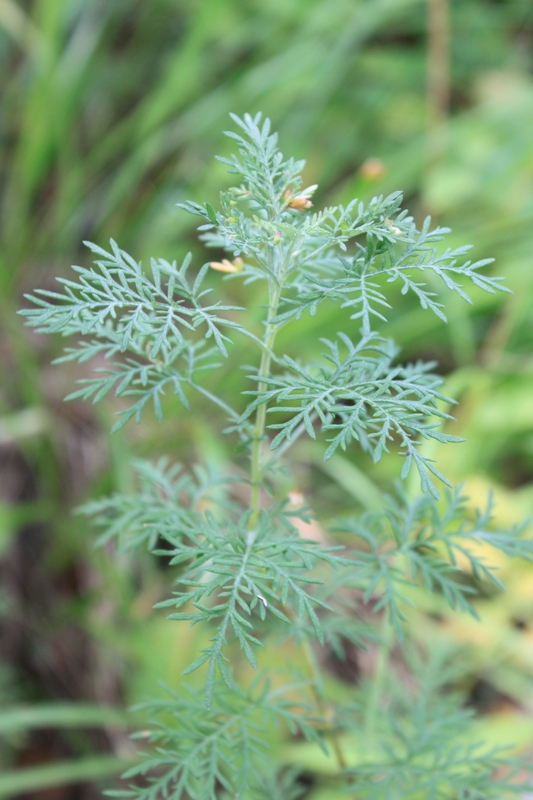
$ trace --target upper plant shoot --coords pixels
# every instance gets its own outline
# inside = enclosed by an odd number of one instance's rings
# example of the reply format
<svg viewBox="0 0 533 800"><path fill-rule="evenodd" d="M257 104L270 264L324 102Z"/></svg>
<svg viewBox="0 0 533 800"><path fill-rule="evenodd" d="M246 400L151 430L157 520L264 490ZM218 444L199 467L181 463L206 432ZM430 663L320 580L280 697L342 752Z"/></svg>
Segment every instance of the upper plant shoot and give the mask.
<svg viewBox="0 0 533 800"><path fill-rule="evenodd" d="M115 541L122 550L142 548L168 559L180 571L172 595L157 605L171 609L170 619L200 627L205 637L185 672L195 684L149 706L158 717L149 739L156 746L125 777L145 776L117 795L142 799L194 800L292 798L300 797L299 769L285 769L287 754L274 759L268 746L275 728L277 737L296 734L311 746L317 759L327 755L336 763L324 777L325 791L370 800L507 797L521 790L511 779L515 766L501 750L472 745L464 736L471 715L443 688L448 680L446 663L430 651L426 667L416 668L405 644L401 672L390 669L387 702L382 702L387 659L394 641L403 641L409 610L423 591L437 596L444 605L477 616L475 597L482 584L501 589L500 579L482 551L485 545L506 555L532 558L533 547L520 528L496 530L490 505L471 519L460 491L447 491L441 504L435 479L450 485L421 446L424 440L461 441L443 430L450 404L430 363L401 364L397 347L386 335L390 283L418 297L422 307L446 321L442 299L427 282L429 272L468 302L467 283L490 292L505 290L500 280L480 272L491 260L465 261L469 247L437 248L449 229L432 229L428 218L419 229L401 206L401 193L316 210L314 186L304 187L301 176L304 162L283 158L269 123L258 116L232 117L239 132L227 132L239 151L224 161L237 184L221 194L219 206L189 202L181 207L201 219L202 240L225 253L195 270L188 254L180 264L154 259L146 270L112 241L109 252L91 243L95 267L75 267L77 280L60 279L61 291L38 290L22 313L39 331L77 337L59 361L107 359L70 397L99 401L111 392L125 400L115 430L153 405L157 418L163 416L162 395L171 391L186 410L195 392L217 405L230 422L224 432L238 436L240 455L226 476L208 466L187 470L163 458L158 463L135 462L137 493L95 500L84 507L101 529L101 542ZM301 526L312 518L312 509L294 503L276 478L276 464L300 437L323 438L325 459L356 444L376 462L393 449L405 459L398 473L405 479L414 465L424 493L413 500L398 484L394 498L384 496L378 512L321 519L322 541L301 537ZM380 647L373 683L346 706L341 692L329 696L315 650L324 645L340 657L348 646L362 650L369 642ZM311 363L279 351L276 338L283 326L294 326L296 343L302 314L316 314L325 300L345 310L337 336L321 340L322 355ZM249 330L243 310L214 298L204 279L212 269L223 279L263 283L264 330ZM247 336L248 389L230 405L202 377L232 357L232 340ZM276 670L260 664L263 649L292 648ZM407 668L415 673L414 683L401 684Z"/></svg>

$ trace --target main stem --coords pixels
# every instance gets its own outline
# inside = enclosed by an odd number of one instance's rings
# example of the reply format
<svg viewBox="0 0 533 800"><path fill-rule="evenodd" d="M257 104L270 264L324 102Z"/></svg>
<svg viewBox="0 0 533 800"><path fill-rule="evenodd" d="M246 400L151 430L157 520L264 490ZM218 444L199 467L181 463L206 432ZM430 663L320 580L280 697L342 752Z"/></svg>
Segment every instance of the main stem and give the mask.
<svg viewBox="0 0 533 800"><path fill-rule="evenodd" d="M267 405L263 403L257 408L251 453L251 504L252 514L250 520L250 529L253 530L258 524L261 509L260 505L262 478L261 449L265 433ZM272 321L276 317L282 287L271 279L269 286L269 308L261 359L258 376L259 378L258 391L262 392L266 390L267 386L264 379L269 376L272 358L272 352L278 328Z"/></svg>
<svg viewBox="0 0 533 800"><path fill-rule="evenodd" d="M251 453L251 480L252 488L250 505L252 512L249 523L250 531L254 531L258 523L261 509L262 466L261 459L262 444L264 439L266 423L267 404L263 403L257 408ZM277 324L272 322L277 313L283 283L282 266L280 262L279 282L269 279L269 308L261 358L258 375L258 388L260 392L267 390L267 384L265 380L270 374L273 349L278 328ZM338 766L343 772L347 767L347 762L334 727L331 723L326 702L323 693L323 687L321 675L309 641L304 639L302 643L303 653L310 675L313 693L318 710L326 723L330 725L330 733L332 746Z"/></svg>

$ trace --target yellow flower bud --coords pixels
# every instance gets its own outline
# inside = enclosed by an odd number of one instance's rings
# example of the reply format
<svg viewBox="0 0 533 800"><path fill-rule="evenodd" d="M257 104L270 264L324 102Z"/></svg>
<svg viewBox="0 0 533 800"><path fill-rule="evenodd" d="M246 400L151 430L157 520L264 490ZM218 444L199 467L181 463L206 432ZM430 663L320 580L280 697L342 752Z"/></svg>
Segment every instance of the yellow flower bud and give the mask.
<svg viewBox="0 0 533 800"><path fill-rule="evenodd" d="M209 265L212 269L222 272L229 273L236 273L242 271L243 267L243 262L241 258L237 257L233 263L227 259L223 259L222 262L210 262Z"/></svg>
<svg viewBox="0 0 533 800"><path fill-rule="evenodd" d="M309 208L313 205L309 198L305 196L298 196L291 199L288 203L288 207L292 208L299 211L303 211Z"/></svg>

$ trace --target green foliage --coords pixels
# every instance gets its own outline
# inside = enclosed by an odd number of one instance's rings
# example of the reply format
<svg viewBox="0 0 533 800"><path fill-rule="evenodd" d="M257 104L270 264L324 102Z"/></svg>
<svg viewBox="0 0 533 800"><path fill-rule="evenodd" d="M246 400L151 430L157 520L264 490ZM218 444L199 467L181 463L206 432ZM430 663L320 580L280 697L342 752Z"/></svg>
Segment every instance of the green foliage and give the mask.
<svg viewBox="0 0 533 800"><path fill-rule="evenodd" d="M479 554L483 546L487 545L509 556L517 556L531 560L533 556L533 540L520 538L524 529L517 527L507 531L492 530L492 505L490 497L484 512L478 510L473 520L469 520L466 499L459 490L447 493L445 506L437 506L431 496L421 496L410 502L399 486L399 499L388 497L382 513L367 513L359 518L344 521L336 528L359 539L366 545L367 552L358 554L362 567L357 585L364 593L364 601L369 602L376 593L377 599L374 610L385 607L398 636L402 634L402 622L406 618L401 606L409 602L409 587L414 588L421 582L427 590L442 593L449 606L478 616L469 598L477 593L476 586L464 581L464 568L478 581L489 581L500 589L504 588L496 573L496 568L486 563L484 557Z"/></svg>
<svg viewBox="0 0 533 800"><path fill-rule="evenodd" d="M96 262L98 269L75 268L81 277L78 282L58 279L65 288L64 293L40 290L35 300L38 307L23 312L41 332L53 333L60 330L64 336L91 334L94 338L67 352L60 361L75 360L82 362L100 354L108 359L126 351L131 355L121 363L111 362L111 368L100 370L101 377L85 381L85 387L70 395L70 399L81 397L97 402L114 389L116 395L140 398L122 413L116 431L134 416L138 423L145 405L151 401L158 419L162 417L160 397L169 385L187 408L187 404L182 385L191 383L197 372L212 366L213 348L202 350L204 342L189 342L184 337L182 329L192 331L204 323L207 328L205 339L213 337L220 352L227 357L225 342L229 339L220 331L220 325L239 328L237 323L219 317L217 313L236 309L217 303L213 306L202 305L201 300L209 291L200 289L207 267L200 271L191 288L185 274L191 260L190 253L180 266L163 261L151 263L152 280L144 274L140 265L111 242L111 254L92 244L89 248L104 259Z"/></svg>
<svg viewBox="0 0 533 800"><path fill-rule="evenodd" d="M457 670L452 668L438 656L431 655L425 665L424 672L414 695L397 686L393 687L393 698L386 717L378 721L381 725L380 735L383 754L381 760L358 766L353 772L361 798L365 800L380 800L384 798L461 798L494 799L514 794L520 796L527 788L519 779L520 765L505 748L492 748L480 741L471 741L466 733L472 725L472 712L462 706L462 697L455 695L441 695L445 683L457 676Z"/></svg>
<svg viewBox="0 0 533 800"><path fill-rule="evenodd" d="M445 478L417 448L417 437L434 438L444 442L462 441L457 437L448 435L436 430L437 424L426 421L431 417L450 418L448 414L438 410L437 400L452 402L436 390L443 380L427 372L431 365L419 363L404 367L392 365L396 351L392 343L369 335L354 345L346 335L339 333L339 337L348 349L347 357L341 358L337 343L324 341L329 350L324 357L333 367L301 366L287 356L282 362L291 370L286 374L261 379L268 389L254 394L258 396L248 407L242 419L246 418L260 406L275 403L268 411L284 413L285 421L269 426L280 430L270 445L273 449L285 439L291 441L295 430L301 425L312 438L317 438L313 424L318 418L321 431L334 432L324 456L328 460L340 445L344 451L352 440L357 440L363 449L371 454L376 464L388 449L387 444L397 438L404 449L405 462L401 477L408 476L413 459L419 471L424 489L438 495L429 475L430 471L446 483Z"/></svg>
<svg viewBox="0 0 533 800"><path fill-rule="evenodd" d="M123 775L126 779L149 773L148 788L134 788L126 792L109 792L113 796L146 798L152 800L162 796L179 797L185 792L191 797L203 797L216 798L220 790L241 796L252 794L260 797L264 771L270 757L264 735L265 727L269 722L277 726L283 724L312 742L318 739L313 723L312 709L297 703L286 696L296 687L288 685L286 694L270 687L269 682L256 680L245 694L235 686L230 693L219 687L209 708L193 690L185 686L179 695L167 687L168 698L138 708L163 717L165 721L157 720L150 735L150 741L157 745L155 752L146 755L146 760ZM151 777L159 772L160 777Z"/></svg>
<svg viewBox="0 0 533 800"><path fill-rule="evenodd" d="M483 276L478 270L490 261L463 262L464 246L439 252L435 245L449 232L425 222L420 232L401 207L400 193L310 213L315 186L305 188L299 175L304 162L283 159L268 120L232 117L241 132L228 134L237 142L238 155L223 160L241 183L221 194L220 207L190 202L180 205L203 221L199 229L206 244L225 250L228 261L209 263L246 283L263 281L265 318L262 336L235 321L240 309L217 302L209 305L203 284L210 267L203 264L191 286L186 275L190 256L181 265L152 261L151 276L112 242L110 253L90 245L99 258L96 269L77 268L79 281L62 280L63 292L42 291L29 298L35 306L22 312L38 331L86 337L62 359L84 361L98 354L110 365L71 396L99 401L109 393L134 400L114 428L141 414L149 401L161 417L161 395L170 390L187 409L189 395L199 392L223 409L230 424L225 433L240 438L232 476L219 476L211 467L190 470L162 461L156 465L138 463L139 490L130 496L118 495L84 506L102 528L101 543L116 539L123 550L142 547L167 560L177 571L175 592L158 606L175 608L170 619L202 628L205 641L184 674L194 673L195 685L151 706L162 717L150 737L154 747L127 776L129 787L117 795L152 800L160 796L205 800L217 797L258 798L288 774L270 769L272 732L302 735L335 759L333 788L370 798L456 798L505 796L516 791L509 778L493 784L492 773L504 764L501 755L456 741L468 719L435 684L422 707L416 704L401 713L387 703L382 670L378 669L363 714L369 740L385 757L352 767L343 751L343 738L361 727L361 709L346 708L328 693L312 646L328 644L341 653L346 641L360 648L373 638L385 660L419 591L438 593L452 607L477 615L473 598L487 582L502 585L478 548L487 545L507 555L533 558L533 545L517 530L492 530L490 508L471 521L462 495L449 492L441 503L432 475L448 483L419 445L422 439L459 442L438 426L451 418L441 405L449 403L428 363L398 364L398 348L372 328L374 320L385 321L387 284L397 282L443 320L442 302L433 294L434 276L465 299L464 279L491 293L500 288L500 279ZM377 462L393 448L403 455L402 479L416 465L424 494L412 500L399 488L398 499L384 500L382 511L354 519L320 520L334 544L304 538L299 528L313 517L311 510L292 507L278 476L278 463L297 439L326 433L325 458L355 442ZM323 340L327 351L319 361L297 360L276 349L277 333L291 324L296 342L306 309L318 314L323 300L338 305L338 341ZM200 384L202 374L232 356L232 339L244 335L257 352L258 367L245 366L250 387L231 407ZM249 682L249 673L281 639L303 653L306 673L289 666ZM381 743L378 718L391 733ZM355 616L368 614L370 623L353 624ZM201 348L212 337L216 346ZM146 779L129 785L138 774Z"/></svg>

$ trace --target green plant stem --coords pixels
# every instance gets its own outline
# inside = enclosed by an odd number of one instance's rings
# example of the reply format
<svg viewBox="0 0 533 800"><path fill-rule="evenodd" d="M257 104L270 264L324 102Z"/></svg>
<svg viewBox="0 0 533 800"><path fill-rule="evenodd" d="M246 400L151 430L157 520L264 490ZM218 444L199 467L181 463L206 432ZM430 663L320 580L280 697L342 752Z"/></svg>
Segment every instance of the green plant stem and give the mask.
<svg viewBox="0 0 533 800"><path fill-rule="evenodd" d="M344 771L347 767L347 763L336 732L329 718L328 708L324 698L322 677L309 641L305 638L302 643L303 653L311 681L311 688L319 713L330 728L331 743L339 768ZM267 405L264 403L257 408L251 455L251 480L252 484L250 530L254 530L258 522L260 513L260 495L262 480L261 455L261 447L265 433ZM263 341L264 345L258 374L259 380L258 391L265 391L267 387L263 379L269 376L272 358L272 352L279 326L271 322L277 313L282 287L282 281L276 282L272 280L270 284L270 297L268 318Z"/></svg>
<svg viewBox="0 0 533 800"><path fill-rule="evenodd" d="M329 727L332 746L338 766L342 770L347 769L347 763L335 729L331 722L327 705L324 699L323 682L321 674L309 641L305 638L302 643L303 653L311 681L311 688L319 713ZM260 511L260 493L262 481L261 456L261 446L263 441L266 423L267 404L263 403L257 410L252 447L251 459L252 463L251 476L252 489L251 504L252 514L250 520L250 531L254 529L258 522ZM270 321L276 317L283 283L282 279L278 281L271 280L269 286L269 310L259 371L259 391L265 391L267 387L263 379L269 376L272 358L272 352L279 326ZM283 271L281 267L280 279Z"/></svg>
<svg viewBox="0 0 533 800"><path fill-rule="evenodd" d="M264 402L257 408L251 453L251 483L252 487L251 500L252 514L250 520L250 527L252 531L258 524L260 512L260 499L262 478L261 459L261 447L265 431L267 406ZM274 281L270 281L270 298L268 318L264 339L264 343L258 375L259 379L258 389L261 393L267 389L264 379L269 376L272 358L272 351L279 326L270 322L277 314L281 291L281 285Z"/></svg>

